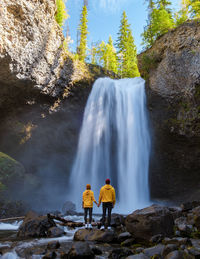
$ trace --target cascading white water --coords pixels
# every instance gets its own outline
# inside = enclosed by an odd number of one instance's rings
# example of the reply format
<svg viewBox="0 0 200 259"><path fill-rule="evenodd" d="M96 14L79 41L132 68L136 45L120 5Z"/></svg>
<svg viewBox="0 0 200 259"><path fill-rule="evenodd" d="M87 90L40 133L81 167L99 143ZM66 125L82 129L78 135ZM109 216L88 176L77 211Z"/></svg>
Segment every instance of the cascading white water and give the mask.
<svg viewBox="0 0 200 259"><path fill-rule="evenodd" d="M145 81L141 78L113 80L109 78L100 78L94 84L85 109L83 123L79 139L78 149L75 161L71 172L69 189L71 198L78 206L78 211L81 207L81 192L84 191L86 183L91 183L97 201L100 188L105 182L105 178L111 178L111 184L116 188L117 199L116 210L122 213L128 213L134 210L148 205L149 201L148 172L150 148L150 138L147 120L145 101Z"/></svg>

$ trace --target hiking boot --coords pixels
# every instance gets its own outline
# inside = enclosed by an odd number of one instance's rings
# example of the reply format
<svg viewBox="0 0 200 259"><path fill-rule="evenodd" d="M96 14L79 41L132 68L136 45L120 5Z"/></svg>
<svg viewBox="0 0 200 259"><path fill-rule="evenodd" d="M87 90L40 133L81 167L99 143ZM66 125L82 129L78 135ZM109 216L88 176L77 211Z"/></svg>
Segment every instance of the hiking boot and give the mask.
<svg viewBox="0 0 200 259"><path fill-rule="evenodd" d="M90 223L89 225L89 229L92 229L92 225Z"/></svg>
<svg viewBox="0 0 200 259"><path fill-rule="evenodd" d="M108 226L107 229L110 230L111 230L111 226Z"/></svg>
<svg viewBox="0 0 200 259"><path fill-rule="evenodd" d="M88 224L85 224L85 229L89 228L88 227Z"/></svg>
<svg viewBox="0 0 200 259"><path fill-rule="evenodd" d="M102 225L100 229L100 230L104 230L106 228Z"/></svg>

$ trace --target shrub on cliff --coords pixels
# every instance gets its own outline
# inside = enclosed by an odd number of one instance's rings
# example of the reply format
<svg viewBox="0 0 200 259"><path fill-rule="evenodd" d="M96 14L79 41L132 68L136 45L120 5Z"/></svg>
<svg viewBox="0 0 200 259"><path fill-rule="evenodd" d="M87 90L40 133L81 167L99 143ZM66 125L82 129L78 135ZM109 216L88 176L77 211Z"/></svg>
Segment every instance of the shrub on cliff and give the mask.
<svg viewBox="0 0 200 259"><path fill-rule="evenodd" d="M12 188L13 185L17 185L17 183L22 182L24 177L25 171L24 167L18 162L9 156L1 152L0 153L0 192L1 192L8 188Z"/></svg>
<svg viewBox="0 0 200 259"><path fill-rule="evenodd" d="M60 26L61 27L62 27L65 20L65 18L66 20L68 16L65 7L66 9L65 4L63 0L56 0L57 9L56 13L55 18L57 22Z"/></svg>

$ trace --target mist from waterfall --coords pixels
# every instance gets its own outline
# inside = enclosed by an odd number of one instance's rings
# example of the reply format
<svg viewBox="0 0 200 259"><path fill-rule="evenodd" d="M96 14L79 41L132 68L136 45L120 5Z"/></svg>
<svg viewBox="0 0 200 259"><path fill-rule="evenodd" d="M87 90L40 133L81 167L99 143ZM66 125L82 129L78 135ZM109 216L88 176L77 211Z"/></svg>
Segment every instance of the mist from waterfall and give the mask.
<svg viewBox="0 0 200 259"><path fill-rule="evenodd" d="M140 77L132 79L127 79L113 80L109 78L99 78L94 84L86 105L79 141L77 153L71 173L68 189L71 200L76 202L77 210L81 210L82 193L85 189L85 184L90 183L94 192L97 202L98 198L100 187L105 184L105 178L111 178L111 184L115 187L117 198L117 203L114 212L129 213L136 209L142 208L148 205L150 200L149 196L148 175L150 147L150 137L147 118L145 90L145 81Z"/></svg>

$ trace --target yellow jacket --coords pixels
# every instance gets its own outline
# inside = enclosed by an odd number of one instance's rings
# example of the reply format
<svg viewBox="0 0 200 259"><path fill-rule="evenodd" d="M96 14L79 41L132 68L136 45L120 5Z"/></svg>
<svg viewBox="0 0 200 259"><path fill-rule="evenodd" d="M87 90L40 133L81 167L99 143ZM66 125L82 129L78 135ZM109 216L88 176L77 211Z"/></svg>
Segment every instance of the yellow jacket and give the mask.
<svg viewBox="0 0 200 259"><path fill-rule="evenodd" d="M85 190L83 193L83 207L86 208L92 208L93 206L93 201L95 201L94 195L93 191L89 190Z"/></svg>
<svg viewBox="0 0 200 259"><path fill-rule="evenodd" d="M110 186L112 185L107 184L103 186L100 191L99 198L99 205L102 202L109 202L113 203L113 207L114 206L116 201L115 196L115 191L114 187Z"/></svg>

